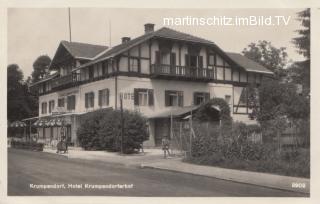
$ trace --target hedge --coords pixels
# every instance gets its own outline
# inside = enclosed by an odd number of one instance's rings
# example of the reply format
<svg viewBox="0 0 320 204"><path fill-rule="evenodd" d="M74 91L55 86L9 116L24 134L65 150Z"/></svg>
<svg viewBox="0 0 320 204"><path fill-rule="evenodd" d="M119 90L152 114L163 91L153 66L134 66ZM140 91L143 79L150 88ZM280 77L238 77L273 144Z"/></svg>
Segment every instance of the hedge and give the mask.
<svg viewBox="0 0 320 204"><path fill-rule="evenodd" d="M28 142L20 141L16 141L12 140L11 143L11 147L13 148L24 149L38 151L43 151L44 145L43 143L31 142L33 141Z"/></svg>
<svg viewBox="0 0 320 204"><path fill-rule="evenodd" d="M121 139L121 112L118 110L109 110L103 112L97 111L89 115L83 119L80 127L77 132L78 137L81 148L82 147L86 150L101 150L116 151L120 151L122 142ZM146 119L136 112L124 111L123 114L123 140L123 149L124 153L133 153L137 149L139 149L141 144L148 139L148 134L146 124Z"/></svg>

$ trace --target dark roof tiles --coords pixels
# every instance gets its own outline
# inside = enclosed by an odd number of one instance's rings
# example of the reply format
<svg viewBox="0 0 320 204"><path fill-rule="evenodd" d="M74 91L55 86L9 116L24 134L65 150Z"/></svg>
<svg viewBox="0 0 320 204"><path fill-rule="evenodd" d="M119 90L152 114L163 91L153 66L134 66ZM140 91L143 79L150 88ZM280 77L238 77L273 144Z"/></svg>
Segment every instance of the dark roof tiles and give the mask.
<svg viewBox="0 0 320 204"><path fill-rule="evenodd" d="M227 56L233 60L237 65L243 68L247 71L250 72L259 72L264 73L273 74L273 72L256 62L238 53L236 53L226 52Z"/></svg>
<svg viewBox="0 0 320 204"><path fill-rule="evenodd" d="M61 41L61 45L62 43L64 46L70 53L73 57L78 58L91 59L98 55L98 54L102 52L108 48L107 46L97 45L89 44L85 43L75 42Z"/></svg>

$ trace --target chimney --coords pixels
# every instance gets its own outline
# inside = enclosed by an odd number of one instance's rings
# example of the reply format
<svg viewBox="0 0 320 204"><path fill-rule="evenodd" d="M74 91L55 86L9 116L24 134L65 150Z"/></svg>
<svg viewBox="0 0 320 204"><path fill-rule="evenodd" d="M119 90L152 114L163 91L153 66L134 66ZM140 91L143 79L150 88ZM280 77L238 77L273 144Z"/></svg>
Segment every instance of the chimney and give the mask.
<svg viewBox="0 0 320 204"><path fill-rule="evenodd" d="M152 32L154 32L154 24L148 23L144 25L145 29L145 34Z"/></svg>
<svg viewBox="0 0 320 204"><path fill-rule="evenodd" d="M131 38L129 37L122 37L121 40L122 38L122 43L125 43L131 40Z"/></svg>

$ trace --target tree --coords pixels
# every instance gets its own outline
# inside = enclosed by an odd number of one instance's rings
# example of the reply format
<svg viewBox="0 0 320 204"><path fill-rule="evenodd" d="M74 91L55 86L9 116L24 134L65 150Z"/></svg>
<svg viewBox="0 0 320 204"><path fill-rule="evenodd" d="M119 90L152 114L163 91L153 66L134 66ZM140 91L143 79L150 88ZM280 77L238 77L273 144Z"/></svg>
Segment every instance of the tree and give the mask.
<svg viewBox="0 0 320 204"><path fill-rule="evenodd" d="M262 41L258 41L258 43L253 43L249 44L247 48L244 48L242 52L245 56L254 61L264 66L275 73L275 78L280 78L286 75L286 73L284 69L287 63L287 58L288 56L286 52L286 48L282 47L278 48L274 47L270 42L264 40Z"/></svg>
<svg viewBox="0 0 320 204"><path fill-rule="evenodd" d="M297 19L301 22L302 28L296 31L299 35L299 37L293 38L292 42L293 42L298 50L297 51L298 53L303 55L306 59L306 60L298 62L296 62L289 68L291 78L294 83L302 84L307 95L310 91L310 9L307 9L297 13L298 17Z"/></svg>
<svg viewBox="0 0 320 204"><path fill-rule="evenodd" d="M48 68L51 62L51 58L49 56L45 55L42 55L38 57L33 64L33 71L31 75L32 77L32 81L33 83L38 81L43 78L49 73Z"/></svg>
<svg viewBox="0 0 320 204"><path fill-rule="evenodd" d="M29 93L27 84L23 80L23 73L17 64L12 64L7 66L7 112L8 120L11 122L33 116L37 114L38 107L36 99L31 95Z"/></svg>
<svg viewBox="0 0 320 204"><path fill-rule="evenodd" d="M296 31L299 35L300 36L293 39L293 43L295 44L298 49L298 53L301 54L308 59L310 59L310 10L309 8L307 9L297 13L298 17L297 19L300 21L303 28Z"/></svg>
<svg viewBox="0 0 320 204"><path fill-rule="evenodd" d="M310 100L303 95L298 93L296 84L292 83L284 83L279 81L275 79L265 78L259 88L260 109L257 118L261 126L264 130L264 139L270 139L276 135L278 135L285 129L288 124L288 121L294 123L296 127L299 127L301 133L302 132L302 128L306 130L309 122L305 123L302 121L309 121L310 115ZM309 135L305 130L303 136L308 142L309 138Z"/></svg>

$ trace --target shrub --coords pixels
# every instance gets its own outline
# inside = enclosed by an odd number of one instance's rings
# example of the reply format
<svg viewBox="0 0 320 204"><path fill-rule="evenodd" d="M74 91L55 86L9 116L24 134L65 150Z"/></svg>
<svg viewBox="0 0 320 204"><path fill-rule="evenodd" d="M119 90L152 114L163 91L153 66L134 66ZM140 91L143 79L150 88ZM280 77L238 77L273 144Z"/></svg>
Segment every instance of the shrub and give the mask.
<svg viewBox="0 0 320 204"><path fill-rule="evenodd" d="M212 121L216 121L220 119L223 125L231 124L229 123L233 120L232 119L230 115L230 108L228 104L224 99L220 98L214 98L212 99L211 99L207 102L201 105L197 111L194 116L195 120L201 121L203 122ZM216 106L220 109L220 113L211 108L213 107L211 106Z"/></svg>
<svg viewBox="0 0 320 204"><path fill-rule="evenodd" d="M103 149L101 138L98 133L102 125L101 124L101 119L102 121L105 116L104 115L108 113L112 111L108 110L106 111L104 110L100 111L96 111L93 113L89 113L82 117L81 120L81 124L80 128L77 130L77 135L79 140L80 146L84 148L86 150L99 150Z"/></svg>
<svg viewBox="0 0 320 204"><path fill-rule="evenodd" d="M26 141L28 142L22 141L16 141L12 140L11 143L11 147L13 148L24 149L36 151L43 151L44 145L43 143L39 143L31 141Z"/></svg>
<svg viewBox="0 0 320 204"><path fill-rule="evenodd" d="M77 132L80 144L84 149L89 150L101 150L116 151L120 151L122 142L121 139L121 112L118 110L110 110L104 113L98 112L96 114L92 113L88 117L84 118L82 122L80 127ZM148 139L148 135L146 125L146 121L139 113L135 112L124 111L123 114L123 149L124 153L133 153L135 149L139 148L142 142Z"/></svg>
<svg viewBox="0 0 320 204"><path fill-rule="evenodd" d="M195 132L199 132L193 140L191 149L192 155L187 157L186 160L193 163L204 165L210 165L238 169L253 171L265 172L291 176L308 177L310 176L310 157L309 149L305 149L297 147L292 147L288 148L282 147L280 152L277 144L271 143L254 143L249 140L248 136L253 133L261 133L262 129L259 125L247 125L243 123L233 123L231 130L227 131L222 131L218 128L214 129L210 129L210 134L206 133L205 129L200 125L195 122ZM214 135L221 134L222 139L217 140Z"/></svg>

